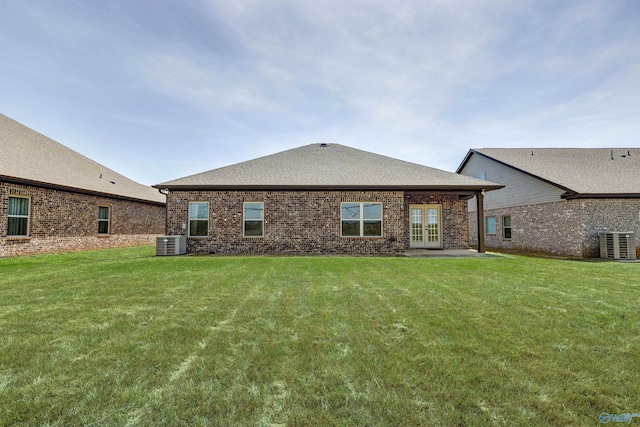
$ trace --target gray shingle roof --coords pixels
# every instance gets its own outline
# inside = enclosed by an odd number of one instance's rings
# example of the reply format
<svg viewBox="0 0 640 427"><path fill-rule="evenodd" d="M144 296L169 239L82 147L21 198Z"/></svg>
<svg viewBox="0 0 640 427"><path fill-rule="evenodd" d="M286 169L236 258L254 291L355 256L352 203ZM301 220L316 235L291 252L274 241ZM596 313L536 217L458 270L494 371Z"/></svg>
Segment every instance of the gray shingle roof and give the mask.
<svg viewBox="0 0 640 427"><path fill-rule="evenodd" d="M390 189L473 190L502 188L500 185L368 152L336 144L311 144L264 157L155 185L156 188L180 189L362 189Z"/></svg>
<svg viewBox="0 0 640 427"><path fill-rule="evenodd" d="M458 169L460 171L469 157L474 152L498 161L561 187L571 192L584 195L613 195L617 194L640 195L640 148L634 148L599 149L589 148L484 148L482 149L472 149Z"/></svg>
<svg viewBox="0 0 640 427"><path fill-rule="evenodd" d="M5 116L0 113L0 180L7 180L83 192L158 203L165 203L165 197L155 189L135 182L39 133Z"/></svg>

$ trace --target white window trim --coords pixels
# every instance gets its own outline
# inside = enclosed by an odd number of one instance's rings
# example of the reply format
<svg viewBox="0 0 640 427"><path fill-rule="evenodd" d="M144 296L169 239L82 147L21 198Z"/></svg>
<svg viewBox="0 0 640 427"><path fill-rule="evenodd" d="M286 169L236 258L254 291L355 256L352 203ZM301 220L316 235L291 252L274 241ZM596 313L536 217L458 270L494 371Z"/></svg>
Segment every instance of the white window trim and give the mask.
<svg viewBox="0 0 640 427"><path fill-rule="evenodd" d="M265 231L265 209L264 202L260 201L249 201L247 202L243 202L243 210L242 214L243 216L242 229L242 233L244 238L263 238ZM262 204L262 219L245 219L245 215L246 204ZM245 226L246 221L262 221L262 234L258 236L248 236L244 233L246 229Z"/></svg>
<svg viewBox="0 0 640 427"><path fill-rule="evenodd" d="M99 205L98 207L98 234L101 235L107 235L111 234L111 215L112 211L111 206L105 205ZM100 208L107 208L108 210L108 216L106 220L104 219L100 219L100 214L99 216ZM102 222L107 222L107 232L102 234L99 230L100 230L100 223Z"/></svg>
<svg viewBox="0 0 640 427"><path fill-rule="evenodd" d="M187 224L188 232L187 237L192 238L209 238L209 228L210 206L209 202L201 201L188 201L188 215ZM207 204L207 219L195 218L192 220L197 221L207 221L207 232L206 236L191 236L191 220L192 222L191 213L191 205L195 203L203 204Z"/></svg>
<svg viewBox="0 0 640 427"><path fill-rule="evenodd" d="M28 200L28 210L27 215L11 215L7 213L7 218L27 218L27 226L26 235L8 235L8 224L7 227L7 238L24 238L30 236L30 225L31 203L31 197L18 195L10 194L7 200L7 210L8 208L8 202L9 198L19 198Z"/></svg>
<svg viewBox="0 0 640 427"><path fill-rule="evenodd" d="M502 236L503 240L511 240L513 235L512 224L512 216L510 215L503 215L502 218ZM509 226L505 226L505 221L504 221L507 216L510 220L510 224ZM506 237L505 234L505 230L507 229L511 230L510 231L511 237Z"/></svg>
<svg viewBox="0 0 640 427"><path fill-rule="evenodd" d="M384 224L383 223L383 206L382 202L357 202L340 202L340 233L341 237L346 238L379 238L383 237ZM356 221L356 219L350 218L344 219L342 216L342 204L360 204L360 209L359 228L360 228L358 236L344 236L342 233L342 221ZM364 221L368 220L373 221L380 221L381 229L381 234L378 236L364 236ZM364 218L364 204L380 204L381 215L380 219L376 219Z"/></svg>

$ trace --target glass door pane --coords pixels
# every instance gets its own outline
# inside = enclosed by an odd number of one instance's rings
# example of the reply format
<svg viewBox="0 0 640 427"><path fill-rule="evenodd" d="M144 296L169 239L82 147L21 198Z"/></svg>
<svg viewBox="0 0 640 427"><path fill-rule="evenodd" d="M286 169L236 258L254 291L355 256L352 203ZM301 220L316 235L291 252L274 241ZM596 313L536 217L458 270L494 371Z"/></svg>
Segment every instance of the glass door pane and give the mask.
<svg viewBox="0 0 640 427"><path fill-rule="evenodd" d="M411 243L413 244L422 243L424 240L423 229L424 231L423 222L423 208L411 208Z"/></svg>
<svg viewBox="0 0 640 427"><path fill-rule="evenodd" d="M439 209L435 208L427 208L427 225L426 230L427 238L427 242L434 244L439 243L440 239L439 226Z"/></svg>

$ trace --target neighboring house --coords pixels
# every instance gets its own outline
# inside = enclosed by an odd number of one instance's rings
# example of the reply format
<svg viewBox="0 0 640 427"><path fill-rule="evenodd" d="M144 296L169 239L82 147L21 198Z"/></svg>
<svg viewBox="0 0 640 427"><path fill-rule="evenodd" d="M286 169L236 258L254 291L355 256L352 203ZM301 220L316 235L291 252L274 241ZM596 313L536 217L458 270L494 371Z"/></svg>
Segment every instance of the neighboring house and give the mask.
<svg viewBox="0 0 640 427"><path fill-rule="evenodd" d="M272 155L155 185L157 189L168 190L167 207L167 232L172 235L187 235L187 252L218 254L397 254L411 248L468 248L467 200L479 192L502 188L496 184L335 144L312 144Z"/></svg>
<svg viewBox="0 0 640 427"><path fill-rule="evenodd" d="M487 247L523 249L554 254L583 257L599 257L599 231L634 232L636 245L640 244L640 153L639 148L601 149L567 149L541 148L515 149L488 148L470 150L458 168L457 173L504 184L505 188L487 194L484 200L484 210ZM472 244L477 241L477 228L475 223L470 223L470 237ZM469 217L476 216L476 202L472 199L469 203ZM640 246L635 251L640 252Z"/></svg>
<svg viewBox="0 0 640 427"><path fill-rule="evenodd" d="M153 188L139 184L22 125L0 113L0 256L91 249L153 243L153 237L163 233L165 224L165 197Z"/></svg>

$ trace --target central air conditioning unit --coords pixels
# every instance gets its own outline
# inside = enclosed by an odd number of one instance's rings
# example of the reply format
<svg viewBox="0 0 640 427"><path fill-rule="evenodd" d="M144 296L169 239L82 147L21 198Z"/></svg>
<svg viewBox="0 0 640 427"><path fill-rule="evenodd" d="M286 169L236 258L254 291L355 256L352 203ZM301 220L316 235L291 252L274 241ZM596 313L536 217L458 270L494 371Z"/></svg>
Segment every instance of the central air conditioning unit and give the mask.
<svg viewBox="0 0 640 427"><path fill-rule="evenodd" d="M156 238L156 256L161 256L182 255L186 253L186 236L162 236Z"/></svg>
<svg viewBox="0 0 640 427"><path fill-rule="evenodd" d="M600 258L628 260L636 260L636 255L634 237L634 232L599 232L600 244Z"/></svg>

